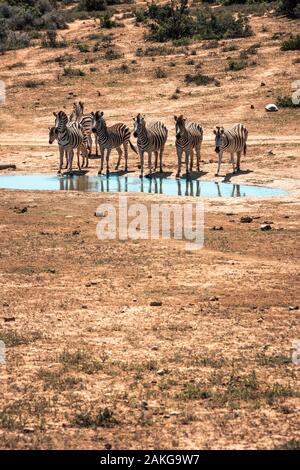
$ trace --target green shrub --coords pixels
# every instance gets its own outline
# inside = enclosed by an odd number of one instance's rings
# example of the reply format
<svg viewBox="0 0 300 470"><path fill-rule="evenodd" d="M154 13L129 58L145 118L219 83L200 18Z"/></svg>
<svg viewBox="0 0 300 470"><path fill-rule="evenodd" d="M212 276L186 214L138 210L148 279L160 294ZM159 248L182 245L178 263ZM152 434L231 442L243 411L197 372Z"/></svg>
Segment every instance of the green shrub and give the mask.
<svg viewBox="0 0 300 470"><path fill-rule="evenodd" d="M81 43L77 45L78 49L81 53L86 53L90 52L90 49L88 45L84 43Z"/></svg>
<svg viewBox="0 0 300 470"><path fill-rule="evenodd" d="M281 48L283 51L287 51L292 50L292 51L296 50L300 50L300 34L294 35L296 36L291 35L289 39L286 40L282 43Z"/></svg>
<svg viewBox="0 0 300 470"><path fill-rule="evenodd" d="M108 49L105 54L104 57L106 60L115 60L121 58L122 56L121 54L113 49Z"/></svg>
<svg viewBox="0 0 300 470"><path fill-rule="evenodd" d="M280 0L278 8L278 12L286 15L292 18L300 18L300 1L298 0Z"/></svg>
<svg viewBox="0 0 300 470"><path fill-rule="evenodd" d="M231 71L238 71L243 69L247 67L248 65L246 61L242 59L230 59L227 68L226 66L226 70Z"/></svg>

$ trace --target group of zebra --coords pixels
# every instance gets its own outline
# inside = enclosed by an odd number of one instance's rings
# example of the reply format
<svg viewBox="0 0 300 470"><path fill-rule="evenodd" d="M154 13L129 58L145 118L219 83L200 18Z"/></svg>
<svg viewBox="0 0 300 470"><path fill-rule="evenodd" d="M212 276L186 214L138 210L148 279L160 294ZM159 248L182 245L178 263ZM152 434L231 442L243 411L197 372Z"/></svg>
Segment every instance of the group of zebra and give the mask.
<svg viewBox="0 0 300 470"><path fill-rule="evenodd" d="M154 172L158 167L158 156L159 158L159 171L163 172L163 155L168 135L168 129L161 121L146 123L144 116L140 114L133 118L134 130L133 134L137 141L138 152L130 139L131 133L128 127L122 122L107 127L103 112L84 114L84 104L80 102L73 105L73 110L69 118L64 111L55 112L55 125L49 129L49 143L58 142L60 155L58 173L61 173L65 155L66 157L66 168L71 173L74 153L77 148L78 169L88 166L92 150L93 141L92 137L94 133L97 156L99 146L101 155L98 175L102 174L106 151L106 173L109 174L109 159L112 148L118 151L118 161L115 169L118 171L124 149L125 163L125 172L128 172L128 144L140 158L139 165L141 178L144 174L144 153L148 155L148 176L152 175L152 153L155 157ZM178 161L178 169L176 177L180 178L181 172L182 157L185 153L186 177L193 169L194 152L196 153L197 163L197 171L200 171L201 148L203 140L203 129L200 124L188 120L181 115L179 117L175 116L176 146ZM242 153L246 154L246 147L248 131L244 125L237 124L228 129L218 127L214 130L215 138L215 151L218 155L218 166L216 176L219 175L222 159L224 152L230 152L233 172L240 171L240 161ZM238 156L235 164L234 154ZM80 161L80 152L82 156L82 165Z"/></svg>

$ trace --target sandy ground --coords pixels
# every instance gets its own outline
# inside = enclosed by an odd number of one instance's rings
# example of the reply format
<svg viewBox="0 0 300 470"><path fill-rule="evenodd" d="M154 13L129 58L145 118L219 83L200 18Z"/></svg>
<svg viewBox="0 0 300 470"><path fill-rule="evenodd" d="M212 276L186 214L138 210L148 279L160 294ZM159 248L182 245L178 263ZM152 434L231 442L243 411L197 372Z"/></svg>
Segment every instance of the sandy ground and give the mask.
<svg viewBox="0 0 300 470"><path fill-rule="evenodd" d="M53 125L52 112L61 109L71 110L73 101L83 99L87 110L103 109L109 122L123 121L132 127L132 117L138 112L163 120L170 129L164 162L166 175L176 172L173 115L182 113L204 125L201 179L259 184L287 189L287 197L205 200L205 248L197 251L186 251L184 241L167 240L101 241L97 239L95 211L100 203L108 202L117 207L118 195L106 194L1 191L0 312L0 338L7 344L7 364L0 366L0 448L175 448L231 448L299 448L299 367L291 362L292 340L300 339L299 310L289 309L299 305L299 109L282 109L276 114L267 114L263 107L281 94L290 94L291 83L299 77L299 64L292 63L298 53L280 51L280 41L271 39L276 31L297 31L297 23L280 18L254 17L250 20L256 35L247 39L222 41L217 49L204 49L201 41L164 57L135 57L136 47L145 47L143 27L135 26L132 17L123 21L125 27L113 29L115 47L125 56L113 61L103 59L103 51L80 54L75 46L60 50L46 50L39 47L9 53L1 57L0 77L7 84L7 102L0 109L1 163L16 163L17 169L13 174L56 173L58 163L57 148L48 146L48 126ZM248 153L242 161L243 173L231 177L229 160L225 159L219 179L214 177L216 166L212 129L217 124L227 124L242 121L249 129ZM225 72L226 59L257 42L262 43L256 56L257 65L237 72ZM188 59L203 63L202 71L220 80L221 86L186 86L183 80L185 73L193 73L195 66L186 64ZM88 37L100 28L93 21L77 22L61 35L71 42L77 39L94 44ZM74 55L73 65L87 71L84 78L62 77L62 66L49 60L67 53ZM143 202L147 207L156 202L185 202L183 198L132 194L129 202ZM169 74L167 79L154 79L152 70L158 66L165 68ZM46 84L33 90L23 86L28 79L42 79ZM137 172L137 157L130 153L130 171ZM115 69L123 63L128 63L130 73L121 74ZM240 51L222 52L222 47L235 43ZM99 160L91 159L90 174L96 174ZM262 232L260 226L271 222L271 231ZM177 87L181 89L178 100L170 99ZM244 215L253 217L252 223L240 223ZM7 67L19 62L24 65L12 69Z"/></svg>

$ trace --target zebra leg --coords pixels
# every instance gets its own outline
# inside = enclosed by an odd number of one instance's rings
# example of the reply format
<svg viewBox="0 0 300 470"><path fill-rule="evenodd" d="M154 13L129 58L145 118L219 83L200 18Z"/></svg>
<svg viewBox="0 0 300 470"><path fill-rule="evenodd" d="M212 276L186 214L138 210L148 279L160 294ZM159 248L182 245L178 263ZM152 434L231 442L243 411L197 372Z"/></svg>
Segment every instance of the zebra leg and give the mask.
<svg viewBox="0 0 300 470"><path fill-rule="evenodd" d="M107 148L106 161L107 168L106 172L107 176L108 176L110 172L109 167L109 160L111 149Z"/></svg>
<svg viewBox="0 0 300 470"><path fill-rule="evenodd" d="M62 167L63 165L63 161L65 152L63 147L59 147L59 152L60 156L59 163L59 168L57 173L60 174L61 174ZM68 160L67 151L66 153L67 158L67 162L68 164Z"/></svg>
<svg viewBox="0 0 300 470"><path fill-rule="evenodd" d="M182 157L182 150L177 148L178 165L178 172L177 170L176 178L180 178L181 169Z"/></svg>
<svg viewBox="0 0 300 470"><path fill-rule="evenodd" d="M238 152L237 153L237 161L236 170L237 172L240 171L240 163L241 155L241 151L240 151Z"/></svg>
<svg viewBox="0 0 300 470"><path fill-rule="evenodd" d="M81 146L77 147L77 164L79 171L81 171L80 158L80 151L81 147L79 147Z"/></svg>
<svg viewBox="0 0 300 470"><path fill-rule="evenodd" d="M102 175L101 174L103 170L104 154L105 149L102 147L100 147L101 156L100 157L100 163L99 168L98 175Z"/></svg>
<svg viewBox="0 0 300 470"><path fill-rule="evenodd" d="M192 173L193 169L193 162L194 152L192 148L190 150L190 170Z"/></svg>
<svg viewBox="0 0 300 470"><path fill-rule="evenodd" d="M158 158L158 151L156 151L154 152L155 158L155 165L154 170L156 171L157 170Z"/></svg>
<svg viewBox="0 0 300 470"><path fill-rule="evenodd" d="M95 135L95 142L96 152L96 156L98 156L98 138L96 134Z"/></svg>
<svg viewBox="0 0 300 470"><path fill-rule="evenodd" d="M163 163L162 165L163 160L163 156L164 148L162 148L159 153L160 161L160 173L164 172L163 171Z"/></svg>
<svg viewBox="0 0 300 470"><path fill-rule="evenodd" d="M69 170L67 171L72 172L72 168L73 160L74 153L73 149L70 149L69 154Z"/></svg>
<svg viewBox="0 0 300 470"><path fill-rule="evenodd" d="M200 151L200 147L196 147L196 151L197 163L197 171L200 172L200 162L201 156Z"/></svg>
<svg viewBox="0 0 300 470"><path fill-rule="evenodd" d="M93 142L92 137L90 134L88 137L88 149L89 151L88 156L90 157L92 153L92 146Z"/></svg>
<svg viewBox="0 0 300 470"><path fill-rule="evenodd" d="M118 170L120 163L122 155L122 151L121 147L119 147L116 149L118 153L118 160L116 165L115 170Z"/></svg>
<svg viewBox="0 0 300 470"><path fill-rule="evenodd" d="M125 156L125 172L129 171L128 170L128 142L126 142L123 144Z"/></svg>
<svg viewBox="0 0 300 470"><path fill-rule="evenodd" d="M231 160L233 171L234 174L235 172L235 164L234 157L234 153L231 153Z"/></svg>
<svg viewBox="0 0 300 470"><path fill-rule="evenodd" d="M140 178L143 178L144 166L144 151L141 150L140 153Z"/></svg>
<svg viewBox="0 0 300 470"><path fill-rule="evenodd" d="M152 151L148 152L148 175L146 176L151 176L152 172L152 152L150 152Z"/></svg>
<svg viewBox="0 0 300 470"><path fill-rule="evenodd" d="M186 164L186 176L188 179L190 175L189 170L189 158L190 156L189 151L187 151L185 152L186 158L185 162Z"/></svg>
<svg viewBox="0 0 300 470"><path fill-rule="evenodd" d="M218 164L217 173L214 175L217 176L219 175L219 173L222 161L223 154L222 150L220 153L219 151L218 158Z"/></svg>
<svg viewBox="0 0 300 470"><path fill-rule="evenodd" d="M64 153L64 154L66 162L64 169L67 170L68 166L68 154L66 150Z"/></svg>

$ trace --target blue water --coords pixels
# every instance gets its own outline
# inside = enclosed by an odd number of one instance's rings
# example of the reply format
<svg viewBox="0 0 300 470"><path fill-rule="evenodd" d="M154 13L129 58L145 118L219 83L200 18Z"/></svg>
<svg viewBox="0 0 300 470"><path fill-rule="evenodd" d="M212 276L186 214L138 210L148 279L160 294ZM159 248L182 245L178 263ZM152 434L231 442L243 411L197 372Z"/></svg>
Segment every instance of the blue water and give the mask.
<svg viewBox="0 0 300 470"><path fill-rule="evenodd" d="M138 192L160 194L171 196L188 196L216 198L219 197L243 197L247 196L256 197L276 196L288 194L284 190L265 187L248 185L239 185L230 183L180 179L154 177L141 179L135 176L125 176L111 175L107 178L106 176L68 175L61 176L41 174L35 174L31 175L10 175L0 176L0 188L5 189L28 190L50 190L54 191L63 190L69 191L127 193Z"/></svg>

